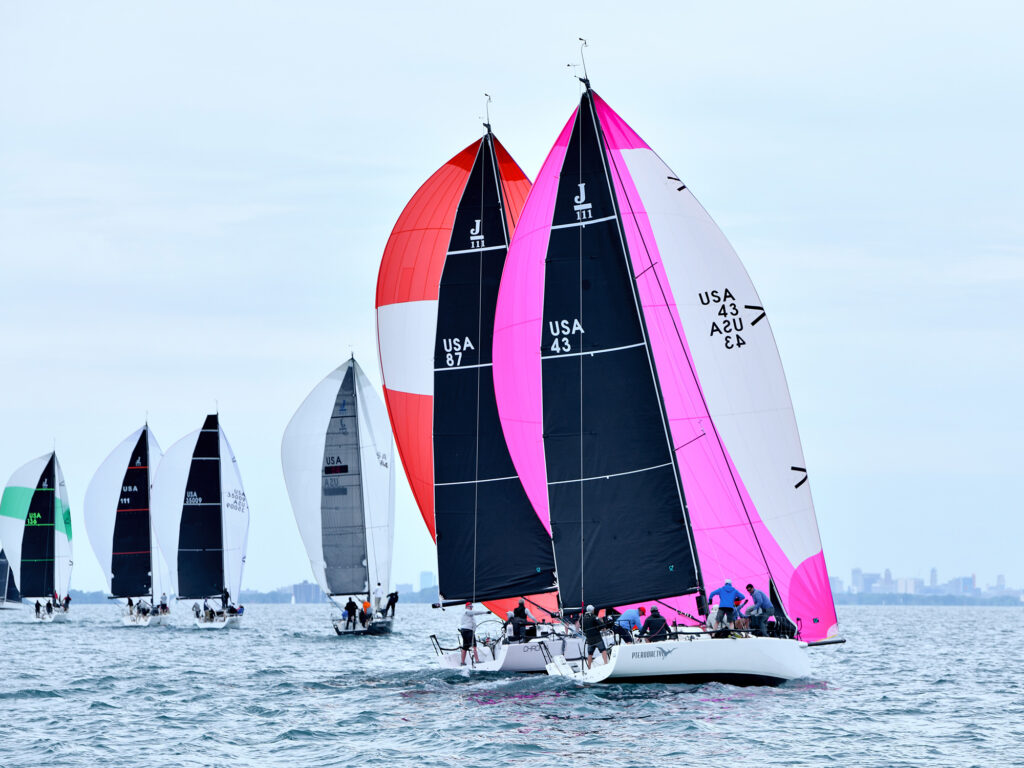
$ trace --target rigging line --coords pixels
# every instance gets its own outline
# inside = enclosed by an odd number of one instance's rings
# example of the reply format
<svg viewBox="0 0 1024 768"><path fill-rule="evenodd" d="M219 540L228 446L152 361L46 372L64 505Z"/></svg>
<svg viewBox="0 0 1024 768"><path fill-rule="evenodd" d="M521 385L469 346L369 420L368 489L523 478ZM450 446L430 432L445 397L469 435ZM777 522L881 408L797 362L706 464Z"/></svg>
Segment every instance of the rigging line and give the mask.
<svg viewBox="0 0 1024 768"><path fill-rule="evenodd" d="M633 280L630 287L645 346L650 372L657 395L656 399L663 426L663 431L671 461L673 462L676 487L686 525L685 527L692 561L700 590L704 588L703 577L695 544L690 517L681 478L681 471L678 465L678 458L673 448L671 430L665 410L664 398L650 344L645 315L642 310L636 282ZM600 155L616 221L621 246L627 274L633 276L634 272L617 198L612 177L607 164L607 150L592 96L588 100L600 150Z"/></svg>
<svg viewBox="0 0 1024 768"><path fill-rule="evenodd" d="M737 496L746 516L764 563L771 576L771 570L741 491L731 462L725 449L724 444L711 416L709 407L691 358L686 352L686 347L679 325L672 316L672 325L687 362L688 367L699 392L703 406L714 431L722 455L726 462ZM636 228L636 231L642 245L650 267L654 267L654 261L647 243L639 224L639 219L629 200L621 171L612 154L611 162L617 176ZM654 278L666 306L668 306L668 295L656 269L654 271Z"/></svg>
<svg viewBox="0 0 1024 768"><path fill-rule="evenodd" d="M474 452L474 524L473 541L474 545L473 560L473 597L476 602L477 586L479 519L480 434L480 376L481 370L478 366L476 373ZM480 213L481 231L482 233L485 209L486 178L484 154L488 148L488 141L486 136L482 139L478 159L480 170ZM482 302L483 258L478 258L477 331L478 343L482 351Z"/></svg>
<svg viewBox="0 0 1024 768"><path fill-rule="evenodd" d="M585 607L584 592L584 542L585 538L584 527L584 499L582 483L579 487L580 534L580 605ZM584 432L583 421L583 389L584 385L583 374L583 360L578 358L579 384L579 422L580 426L579 445L579 476L583 478L583 436ZM579 275L578 286L579 314L582 325L584 319L583 314L582 280L583 264L583 236L584 228L580 227L578 231L578 265ZM583 128L582 120L578 118L577 123L579 127L578 144L578 183L582 186Z"/></svg>

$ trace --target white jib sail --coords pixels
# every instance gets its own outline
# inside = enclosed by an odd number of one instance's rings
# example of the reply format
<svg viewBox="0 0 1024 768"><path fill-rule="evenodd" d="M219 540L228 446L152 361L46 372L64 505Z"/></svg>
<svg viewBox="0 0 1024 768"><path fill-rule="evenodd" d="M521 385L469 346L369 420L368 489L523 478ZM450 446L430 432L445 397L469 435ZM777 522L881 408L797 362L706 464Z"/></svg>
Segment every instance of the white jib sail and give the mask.
<svg viewBox="0 0 1024 768"><path fill-rule="evenodd" d="M221 504L223 544L223 568L224 584L235 604L240 602L241 587L246 557L249 522L249 507L235 456L224 431L221 427L219 432L220 450Z"/></svg>
<svg viewBox="0 0 1024 768"><path fill-rule="evenodd" d="M197 430L175 442L162 457L158 470L154 476L150 502L151 510L151 522L157 546L166 565L168 584L175 593L179 593L177 566L177 556L184 495L194 450L201 431Z"/></svg>
<svg viewBox="0 0 1024 768"><path fill-rule="evenodd" d="M73 549L69 501L65 481L59 461L54 455L55 475L58 489L57 496L59 502L55 510L55 515L63 515L63 526L58 521L55 526L54 585L60 597L68 595L73 564Z"/></svg>
<svg viewBox="0 0 1024 768"><path fill-rule="evenodd" d="M393 446L390 424L384 403L357 363L353 360L357 391L357 410L359 429L364 511L366 523L368 570L371 594L379 582L385 594L390 591L390 582L394 529L394 495Z"/></svg>

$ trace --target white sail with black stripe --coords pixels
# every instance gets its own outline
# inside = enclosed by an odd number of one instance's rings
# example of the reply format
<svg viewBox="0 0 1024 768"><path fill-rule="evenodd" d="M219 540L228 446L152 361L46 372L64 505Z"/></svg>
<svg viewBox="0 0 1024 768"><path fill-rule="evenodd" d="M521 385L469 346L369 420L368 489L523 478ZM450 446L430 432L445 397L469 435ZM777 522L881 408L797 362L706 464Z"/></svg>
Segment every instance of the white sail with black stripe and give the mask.
<svg viewBox="0 0 1024 768"><path fill-rule="evenodd" d="M115 448L95 473L86 492L83 509L90 542L106 578L108 592L112 597L125 598L152 597L168 585L159 583L162 571L166 571L152 537L151 504L152 481L163 453L149 427L145 425L132 433Z"/></svg>
<svg viewBox="0 0 1024 768"><path fill-rule="evenodd" d="M26 464L12 474L0 499L0 536L6 557L22 597L28 599L50 599L55 595L67 596L72 566L72 536L70 510L63 474L55 453L49 453Z"/></svg>
<svg viewBox="0 0 1024 768"><path fill-rule="evenodd" d="M382 401L353 357L327 376L307 397L286 427L282 443L282 466L292 508L318 584L329 596L371 595L378 583L389 592L394 518L394 484L390 427Z"/></svg>
<svg viewBox="0 0 1024 768"><path fill-rule="evenodd" d="M234 600L239 597L244 568L249 519L249 508L235 458L215 413L207 416L202 428L179 440L164 455L154 482L152 497L154 530L179 598L221 597L225 589Z"/></svg>

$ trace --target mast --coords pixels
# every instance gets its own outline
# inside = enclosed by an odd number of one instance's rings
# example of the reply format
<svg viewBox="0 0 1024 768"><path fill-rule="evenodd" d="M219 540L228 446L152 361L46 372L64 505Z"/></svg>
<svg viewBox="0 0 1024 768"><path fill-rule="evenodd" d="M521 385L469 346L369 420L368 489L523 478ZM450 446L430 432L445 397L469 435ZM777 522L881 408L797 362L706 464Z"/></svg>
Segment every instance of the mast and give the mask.
<svg viewBox="0 0 1024 768"><path fill-rule="evenodd" d="M220 531L221 550L220 567L221 598L227 588L226 580L227 576L226 562L227 548L225 540L224 511L224 503L222 467L223 458L220 451L221 429L219 423L219 408L215 416L217 428L217 446L216 459L219 490L218 499L218 520ZM226 602L222 598L222 608L226 613L227 607ZM234 599L240 599L237 594Z"/></svg>
<svg viewBox="0 0 1024 768"><path fill-rule="evenodd" d="M362 456L362 451L360 439L359 401L358 392L357 366L354 357L354 353L350 353L349 367L351 372L352 392L352 402L354 418L356 458L360 483L360 509L363 525L364 534L362 538L363 548L363 562L365 563L367 600L372 603L372 578L370 572L369 542L370 530L367 514L367 494L363 491L362 484L365 477Z"/></svg>
<svg viewBox="0 0 1024 768"><path fill-rule="evenodd" d="M152 483L151 476L152 472L151 459L149 448L148 418L144 423L143 434L145 455L146 475L147 511L147 529L149 537L149 563L151 608L155 607L155 588L156 570L154 553L155 541L152 519Z"/></svg>

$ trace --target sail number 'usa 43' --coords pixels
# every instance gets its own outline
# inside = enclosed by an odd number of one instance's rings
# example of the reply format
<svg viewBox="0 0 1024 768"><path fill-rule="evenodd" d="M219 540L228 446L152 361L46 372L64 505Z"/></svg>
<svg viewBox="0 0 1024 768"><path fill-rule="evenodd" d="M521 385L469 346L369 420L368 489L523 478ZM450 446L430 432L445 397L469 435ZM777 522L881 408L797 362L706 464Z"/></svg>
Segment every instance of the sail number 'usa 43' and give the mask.
<svg viewBox="0 0 1024 768"><path fill-rule="evenodd" d="M548 329L550 334L553 338L549 348L551 352L558 354L572 351L573 347L573 338L575 334L583 335L584 331L582 324L577 317L571 320L565 319L548 322Z"/></svg>
<svg viewBox="0 0 1024 768"><path fill-rule="evenodd" d="M762 307L755 305L739 305L733 293L727 287L722 290L709 290L698 293L700 303L713 309L714 313L709 332L710 337L720 336L724 347L728 349L738 349L748 344L740 332L744 331L745 325L741 311L746 310L756 312L756 317L750 322L748 327L752 327L766 316Z"/></svg>

